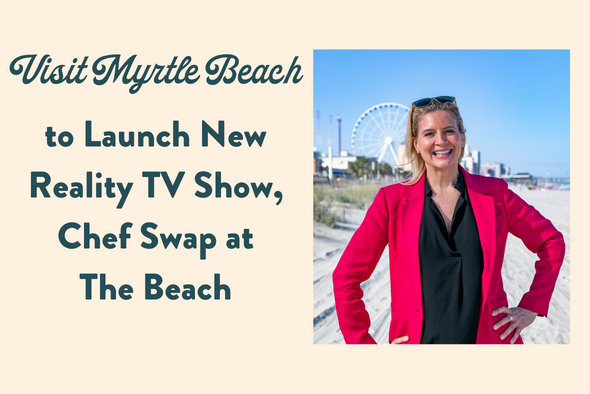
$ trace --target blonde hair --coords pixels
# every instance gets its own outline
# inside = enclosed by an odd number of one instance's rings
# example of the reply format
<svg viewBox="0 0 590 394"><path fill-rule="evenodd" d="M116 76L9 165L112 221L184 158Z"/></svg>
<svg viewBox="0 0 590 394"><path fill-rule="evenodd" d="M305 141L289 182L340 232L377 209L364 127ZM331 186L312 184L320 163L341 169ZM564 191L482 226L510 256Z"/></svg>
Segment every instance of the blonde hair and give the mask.
<svg viewBox="0 0 590 394"><path fill-rule="evenodd" d="M419 108L413 107L408 117L408 121L405 148L405 154L411 164L411 172L412 176L410 180L402 184L407 185L414 185L422 176L426 169L425 163L422 157L416 150L413 144L413 140L417 140L418 132L418 121L425 114L440 110L448 112L455 120L462 138L463 144L459 159L460 163L464 155L465 137L465 130L462 118L459 112L457 105L449 102L441 103L433 100L431 104L427 106Z"/></svg>

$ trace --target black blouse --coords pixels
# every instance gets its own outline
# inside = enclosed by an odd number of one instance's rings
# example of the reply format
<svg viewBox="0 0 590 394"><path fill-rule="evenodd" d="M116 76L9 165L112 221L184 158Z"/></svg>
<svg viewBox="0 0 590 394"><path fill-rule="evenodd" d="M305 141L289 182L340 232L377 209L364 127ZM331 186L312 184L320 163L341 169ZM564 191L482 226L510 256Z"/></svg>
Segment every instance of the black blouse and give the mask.
<svg viewBox="0 0 590 394"><path fill-rule="evenodd" d="M475 219L461 170L459 170L459 177L455 187L461 194L457 202L453 216L450 234L448 233L442 215L432 199L432 191L426 179L425 186L425 199L420 234L419 245L424 317L421 344L475 344L480 308L481 281L483 268L483 254Z"/></svg>

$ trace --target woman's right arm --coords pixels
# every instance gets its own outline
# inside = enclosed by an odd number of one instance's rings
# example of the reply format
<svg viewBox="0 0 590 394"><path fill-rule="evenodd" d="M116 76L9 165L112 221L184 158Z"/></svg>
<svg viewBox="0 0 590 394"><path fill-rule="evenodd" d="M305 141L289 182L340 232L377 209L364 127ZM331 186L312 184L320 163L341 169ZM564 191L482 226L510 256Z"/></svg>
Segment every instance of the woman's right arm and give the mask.
<svg viewBox="0 0 590 394"><path fill-rule="evenodd" d="M346 343L351 344L372 344L376 343L369 333L370 319L362 300L363 292L360 285L369 278L376 266L388 241L388 230L389 214L383 187L378 193L373 203L369 209L362 223L353 236L341 258L333 274L334 293L337 313L340 327Z"/></svg>

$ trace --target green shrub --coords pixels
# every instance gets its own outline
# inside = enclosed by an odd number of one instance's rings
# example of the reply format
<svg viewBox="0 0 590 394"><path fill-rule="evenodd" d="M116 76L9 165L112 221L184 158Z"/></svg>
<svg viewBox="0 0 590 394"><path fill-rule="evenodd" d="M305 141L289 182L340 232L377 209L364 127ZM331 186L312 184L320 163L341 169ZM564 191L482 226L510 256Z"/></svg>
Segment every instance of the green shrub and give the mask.
<svg viewBox="0 0 590 394"><path fill-rule="evenodd" d="M327 184L314 184L314 220L332 227L335 225L335 216L330 212L330 208L335 203L343 203L350 204L354 207L360 209L365 209L370 206L380 188L384 185L370 183L356 182L349 182L345 183L338 183L333 185Z"/></svg>

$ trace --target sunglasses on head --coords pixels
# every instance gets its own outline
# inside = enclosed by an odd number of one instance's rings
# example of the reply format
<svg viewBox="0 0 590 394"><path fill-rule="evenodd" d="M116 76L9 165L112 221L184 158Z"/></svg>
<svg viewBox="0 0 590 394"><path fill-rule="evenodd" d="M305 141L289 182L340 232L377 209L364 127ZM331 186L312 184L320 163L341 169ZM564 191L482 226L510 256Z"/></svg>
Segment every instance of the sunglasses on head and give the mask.
<svg viewBox="0 0 590 394"><path fill-rule="evenodd" d="M412 103L412 107L415 108L420 108L425 107L429 105L434 101L441 103L451 102L456 104L456 100L455 97L449 96L437 96L439 97L428 98L424 98L416 101Z"/></svg>

